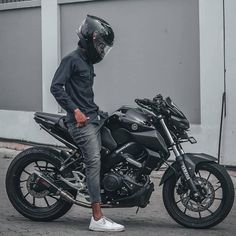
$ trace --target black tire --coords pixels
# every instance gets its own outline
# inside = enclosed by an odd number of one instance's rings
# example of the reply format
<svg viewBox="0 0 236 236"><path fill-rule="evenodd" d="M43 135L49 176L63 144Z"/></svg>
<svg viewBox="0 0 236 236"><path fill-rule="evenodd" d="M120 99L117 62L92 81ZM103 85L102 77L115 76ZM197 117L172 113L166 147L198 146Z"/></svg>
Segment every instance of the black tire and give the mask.
<svg viewBox="0 0 236 236"><path fill-rule="evenodd" d="M25 150L17 155L13 160L10 165L7 172L6 176L6 180L5 182L7 194L10 201L14 207L19 213L28 218L34 221L51 221L56 219L62 216L68 212L71 208L73 204L66 201L61 198L57 199L55 204L49 207L37 207L34 205L29 203L24 197L21 191L21 185L20 180L22 172L27 165L36 161L44 161L49 163L59 169L61 162L53 149L51 150L47 148L34 147ZM72 190L70 192L75 198L76 194L76 191Z"/></svg>
<svg viewBox="0 0 236 236"><path fill-rule="evenodd" d="M234 187L231 179L225 168L221 166L216 163L203 163L196 167L196 172L203 171L208 171L215 176L218 180L221 186L222 200L215 212L211 212L210 207L205 211L209 211L209 216L201 217L197 218L187 215L187 210L182 211L178 205L179 200L177 203L175 197L176 189L176 185L179 179L173 176L167 180L164 184L163 189L163 199L165 207L172 218L178 223L186 227L199 229L202 228L209 228L214 226L218 224L224 220L229 213L233 205L234 199Z"/></svg>

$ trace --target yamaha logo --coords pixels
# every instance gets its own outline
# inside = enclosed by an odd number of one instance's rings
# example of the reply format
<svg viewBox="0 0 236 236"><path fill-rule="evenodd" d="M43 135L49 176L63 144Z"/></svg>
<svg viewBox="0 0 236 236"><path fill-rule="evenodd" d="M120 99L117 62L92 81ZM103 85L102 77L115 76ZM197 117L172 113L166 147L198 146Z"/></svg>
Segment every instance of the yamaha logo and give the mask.
<svg viewBox="0 0 236 236"><path fill-rule="evenodd" d="M132 130L137 130L138 129L138 125L134 123L131 125Z"/></svg>

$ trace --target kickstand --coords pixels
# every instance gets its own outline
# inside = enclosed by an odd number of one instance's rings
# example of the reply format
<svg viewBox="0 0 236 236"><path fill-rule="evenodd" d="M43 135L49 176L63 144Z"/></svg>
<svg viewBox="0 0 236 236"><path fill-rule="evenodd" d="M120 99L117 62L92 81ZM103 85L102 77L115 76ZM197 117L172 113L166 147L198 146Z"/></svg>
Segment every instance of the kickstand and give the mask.
<svg viewBox="0 0 236 236"><path fill-rule="evenodd" d="M138 207L136 211L136 215L138 212L140 207L138 205Z"/></svg>

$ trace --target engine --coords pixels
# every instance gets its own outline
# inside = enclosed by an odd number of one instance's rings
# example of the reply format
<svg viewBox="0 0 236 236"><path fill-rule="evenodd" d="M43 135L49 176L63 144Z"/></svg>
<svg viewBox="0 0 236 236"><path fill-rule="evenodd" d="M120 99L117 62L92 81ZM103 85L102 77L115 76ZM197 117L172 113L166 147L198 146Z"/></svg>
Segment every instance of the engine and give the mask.
<svg viewBox="0 0 236 236"><path fill-rule="evenodd" d="M122 182L123 182L122 177L121 175L115 172L111 172L107 174L106 174L103 179L103 185L105 190L109 192L114 192L121 188Z"/></svg>
<svg viewBox="0 0 236 236"><path fill-rule="evenodd" d="M102 180L102 185L105 192L105 194L109 199L106 200L114 200L118 198L130 196L143 187L146 182L146 178L142 174L140 177L140 171L137 169L129 167L131 166L126 166L125 167L123 162L122 165L117 167L113 169L109 172L105 174Z"/></svg>
<svg viewBox="0 0 236 236"><path fill-rule="evenodd" d="M142 146L137 143L132 141L125 144L119 148L112 152L112 154L104 155L102 157L101 190L102 203L112 202L116 205L116 202L122 202L123 205L133 203L137 205L142 194L144 197L147 192L151 191L152 185L150 188L147 186L150 181L149 175L154 165L155 167L158 160L155 156L155 162L152 161L152 156L148 154L146 150ZM146 199L142 200L145 204ZM137 197L135 194L138 192Z"/></svg>

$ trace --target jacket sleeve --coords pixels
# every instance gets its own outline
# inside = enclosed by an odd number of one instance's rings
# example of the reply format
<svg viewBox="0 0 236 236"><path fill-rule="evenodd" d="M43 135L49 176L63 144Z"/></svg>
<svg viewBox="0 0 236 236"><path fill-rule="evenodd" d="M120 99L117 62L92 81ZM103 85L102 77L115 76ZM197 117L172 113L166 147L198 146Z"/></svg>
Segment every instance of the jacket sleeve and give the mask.
<svg viewBox="0 0 236 236"><path fill-rule="evenodd" d="M70 97L66 92L64 86L71 76L73 71L73 63L71 58L70 57L67 57L63 58L54 76L51 84L50 91L55 98L59 105L68 112L71 113L73 113L76 108L78 108L78 106L72 101Z"/></svg>

